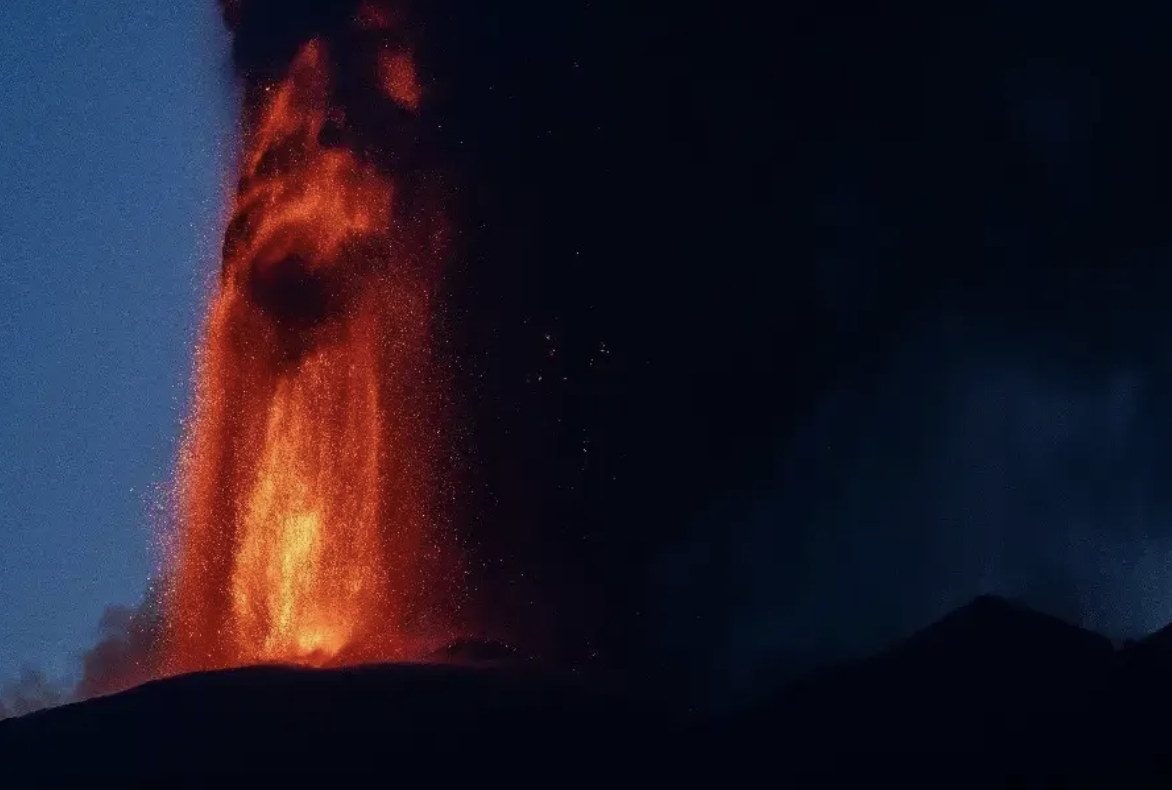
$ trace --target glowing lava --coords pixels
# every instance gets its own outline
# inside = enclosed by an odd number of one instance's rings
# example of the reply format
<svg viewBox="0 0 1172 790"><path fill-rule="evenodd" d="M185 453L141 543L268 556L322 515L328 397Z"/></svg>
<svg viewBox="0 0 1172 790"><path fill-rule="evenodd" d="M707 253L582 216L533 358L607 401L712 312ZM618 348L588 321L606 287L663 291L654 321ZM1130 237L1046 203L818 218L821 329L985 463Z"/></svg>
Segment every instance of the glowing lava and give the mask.
<svg viewBox="0 0 1172 790"><path fill-rule="evenodd" d="M225 242L221 280L213 298L197 360L195 406L187 427L179 474L179 515L168 576L163 663L167 673L267 662L317 665L411 657L419 637L443 629L439 613L448 597L452 563L436 511L441 383L430 346L437 266L443 252L443 222L420 182L386 164L405 161L404 152L356 143L346 103L338 99L339 66L331 61L331 42L320 37L304 43L282 79L251 86L246 105L241 177ZM410 53L389 37L395 18L368 2L353 21L357 36L384 36L369 64L370 102L386 102L390 118L408 117L422 97Z"/></svg>

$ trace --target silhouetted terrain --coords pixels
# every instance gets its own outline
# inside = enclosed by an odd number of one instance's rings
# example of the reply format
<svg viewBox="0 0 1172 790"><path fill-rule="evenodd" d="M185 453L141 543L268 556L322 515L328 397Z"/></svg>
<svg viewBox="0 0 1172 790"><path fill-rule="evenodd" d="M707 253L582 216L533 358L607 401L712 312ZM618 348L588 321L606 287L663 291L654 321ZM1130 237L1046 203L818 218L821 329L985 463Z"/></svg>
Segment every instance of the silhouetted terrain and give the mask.
<svg viewBox="0 0 1172 790"><path fill-rule="evenodd" d="M56 775L94 772L144 778L245 772L267 775L320 776L375 775L394 782L521 773L565 768L568 760L592 758L587 742L616 755L637 736L649 731L644 715L599 693L527 671L432 665L381 665L324 671L261 667L189 675L155 682L115 695L0 722L0 745L8 775L42 779Z"/></svg>
<svg viewBox="0 0 1172 790"><path fill-rule="evenodd" d="M719 778L723 785L865 773L873 778L890 772L997 787L1010 778L1055 778L1080 785L1146 779L1167 771L1171 727L1160 715L1172 698L1168 674L1172 634L1163 632L1119 650L1097 635L997 598L982 597L880 655L807 678L747 711L721 717L671 713L572 678L559 677L507 661L507 649L458 650L452 655L490 654L492 666L386 665L323 671L262 667L190 675L147 684L124 693L0 722L0 747L8 775L42 780L63 774L94 772L148 778L230 772L300 777L370 775L382 784L471 778L491 782L529 777L560 783L603 772L611 776L645 771L661 780Z"/></svg>

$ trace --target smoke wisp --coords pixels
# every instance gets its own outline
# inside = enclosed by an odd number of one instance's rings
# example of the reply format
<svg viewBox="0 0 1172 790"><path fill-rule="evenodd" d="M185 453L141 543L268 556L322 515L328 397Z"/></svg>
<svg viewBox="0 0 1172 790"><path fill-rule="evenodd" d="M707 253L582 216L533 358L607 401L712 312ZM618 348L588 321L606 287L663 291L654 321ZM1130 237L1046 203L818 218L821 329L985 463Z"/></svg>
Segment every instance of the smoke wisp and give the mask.
<svg viewBox="0 0 1172 790"><path fill-rule="evenodd" d="M157 676L158 662L157 648L162 614L156 587L152 584L140 606L109 605L99 620L96 644L78 656L79 677L75 684L51 679L38 669L26 667L17 678L0 685L0 719L16 716L129 689Z"/></svg>

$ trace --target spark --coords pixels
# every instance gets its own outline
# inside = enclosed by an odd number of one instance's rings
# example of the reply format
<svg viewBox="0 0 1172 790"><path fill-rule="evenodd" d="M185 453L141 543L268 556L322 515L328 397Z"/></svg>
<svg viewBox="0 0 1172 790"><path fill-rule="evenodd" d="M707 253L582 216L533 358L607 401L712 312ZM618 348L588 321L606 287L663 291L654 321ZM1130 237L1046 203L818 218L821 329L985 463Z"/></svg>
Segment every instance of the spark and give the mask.
<svg viewBox="0 0 1172 790"><path fill-rule="evenodd" d="M347 124L346 113L333 104L334 68L328 44L316 38L303 46L282 81L258 90L255 111L247 116L241 180L225 245L221 282L211 302L196 360L196 396L186 425L178 475L180 500L174 554L170 559L164 665L167 673L278 661L314 666L412 657L420 648L407 633L435 628L447 589L441 581L455 554L441 530L436 503L443 491L432 470L444 437L435 418L438 380L432 356L431 317L444 235L442 217L423 200L409 217L398 204L400 186L358 151L322 143L324 130ZM370 82L410 112L416 110L422 95L410 52L385 44ZM374 1L362 3L354 25L376 33L399 24L398 17Z"/></svg>

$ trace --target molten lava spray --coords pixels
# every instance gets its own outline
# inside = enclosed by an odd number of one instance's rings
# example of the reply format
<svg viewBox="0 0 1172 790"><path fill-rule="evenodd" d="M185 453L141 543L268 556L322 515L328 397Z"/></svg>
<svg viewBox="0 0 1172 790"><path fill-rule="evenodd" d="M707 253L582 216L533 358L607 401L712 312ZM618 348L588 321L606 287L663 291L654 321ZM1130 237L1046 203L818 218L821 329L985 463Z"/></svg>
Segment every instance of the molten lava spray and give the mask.
<svg viewBox="0 0 1172 790"><path fill-rule="evenodd" d="M434 181L411 166L412 122L422 96L410 50L404 43L400 16L383 3L365 2L295 43L291 60L246 83L240 180L224 245L223 265L197 357L195 404L187 428L179 472L179 513L168 576L162 662L165 674L272 661L319 665L416 657L422 646L444 638L455 567L439 512L442 384L432 346L437 275L445 244ZM224 6L230 22L248 14L251 4L237 1ZM262 3L279 14L281 3Z"/></svg>

